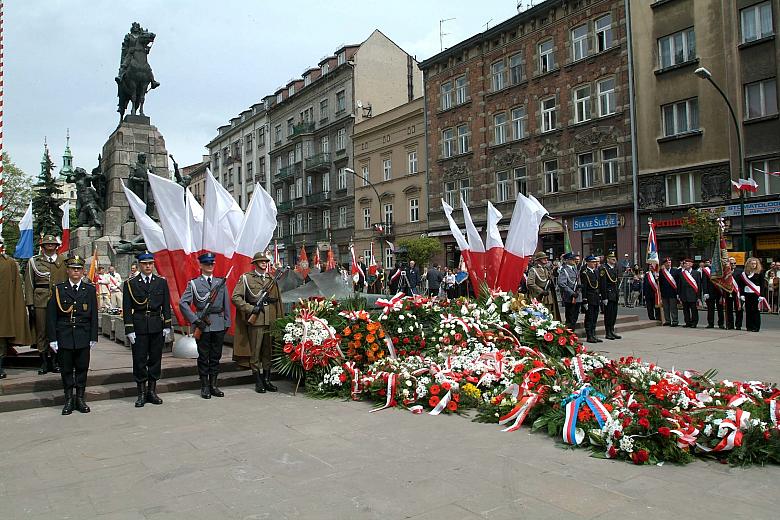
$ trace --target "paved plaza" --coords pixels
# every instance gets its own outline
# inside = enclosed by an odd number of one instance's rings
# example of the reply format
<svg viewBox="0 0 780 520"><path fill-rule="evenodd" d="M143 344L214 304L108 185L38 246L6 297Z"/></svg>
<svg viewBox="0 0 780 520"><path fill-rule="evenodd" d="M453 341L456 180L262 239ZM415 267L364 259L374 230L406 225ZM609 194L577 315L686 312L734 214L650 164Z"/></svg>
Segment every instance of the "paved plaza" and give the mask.
<svg viewBox="0 0 780 520"><path fill-rule="evenodd" d="M647 518L652 517L776 519L780 467L735 468L715 462L698 461L686 466L640 466L591 458L585 450L567 450L546 435L523 430L502 434L496 425L474 423L463 417L416 415L398 409L369 414L370 404L314 399L292 394L292 385L282 382L279 394L256 395L250 386L225 387L225 399L200 400L196 390L164 394L165 405L133 409L133 397L91 403L92 414L61 417L57 407L1 413L3 440L0 450L0 499L2 518L221 519L520 519ZM599 344L612 355L634 354L676 368L718 368L722 377L779 380L780 340L777 334L703 330L670 329L666 327L627 332L623 341Z"/></svg>

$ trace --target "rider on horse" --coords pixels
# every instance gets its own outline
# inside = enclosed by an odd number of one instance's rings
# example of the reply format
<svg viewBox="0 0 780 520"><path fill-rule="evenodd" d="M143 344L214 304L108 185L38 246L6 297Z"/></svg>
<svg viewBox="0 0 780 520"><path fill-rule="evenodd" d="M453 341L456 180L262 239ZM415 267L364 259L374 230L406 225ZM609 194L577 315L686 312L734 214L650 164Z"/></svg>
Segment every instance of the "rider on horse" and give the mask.
<svg viewBox="0 0 780 520"><path fill-rule="evenodd" d="M120 85L130 64L132 57L132 52L130 52L138 43L138 38L144 31L138 22L133 22L129 33L125 35L122 45L120 64L118 75L115 78L116 83ZM153 89L158 87L161 84L155 80L152 72L151 88Z"/></svg>

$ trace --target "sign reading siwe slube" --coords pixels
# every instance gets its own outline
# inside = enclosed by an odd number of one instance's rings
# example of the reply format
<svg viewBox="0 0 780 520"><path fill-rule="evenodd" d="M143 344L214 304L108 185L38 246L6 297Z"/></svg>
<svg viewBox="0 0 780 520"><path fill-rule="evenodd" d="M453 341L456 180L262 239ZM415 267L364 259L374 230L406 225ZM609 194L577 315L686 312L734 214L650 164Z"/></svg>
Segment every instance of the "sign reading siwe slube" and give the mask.
<svg viewBox="0 0 780 520"><path fill-rule="evenodd" d="M617 213L610 213L606 214L601 214L576 217L573 220L573 231L583 231L587 230L611 228L619 226L619 219Z"/></svg>

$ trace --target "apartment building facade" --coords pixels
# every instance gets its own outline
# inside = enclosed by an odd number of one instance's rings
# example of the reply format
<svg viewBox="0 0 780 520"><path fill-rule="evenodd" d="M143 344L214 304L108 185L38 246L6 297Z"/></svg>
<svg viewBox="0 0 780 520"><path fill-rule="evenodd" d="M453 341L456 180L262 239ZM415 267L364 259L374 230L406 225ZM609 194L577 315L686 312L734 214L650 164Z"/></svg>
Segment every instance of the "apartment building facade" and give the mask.
<svg viewBox="0 0 780 520"><path fill-rule="evenodd" d="M539 247L555 257L563 253L564 225L569 227L573 250L585 253L603 254L611 250L633 253L634 243L630 126L626 32L623 0L547 0L422 62L427 120L429 235L440 236L446 248L442 261L451 266L458 264L459 252L448 230L440 199L459 209L461 197L468 205L477 228L485 228L487 200L492 202L504 215L499 228L506 230L517 194L534 194L557 219L543 223ZM462 222L460 210L454 216Z"/></svg>
<svg viewBox="0 0 780 520"><path fill-rule="evenodd" d="M387 241L394 243L405 238L413 238L427 232L426 148L425 143L424 106L423 97L414 100L374 117L364 119L354 127L353 143L356 178L354 192L354 242L356 254L369 258L372 241L376 262L388 269L394 267L395 261L392 250L387 246Z"/></svg>

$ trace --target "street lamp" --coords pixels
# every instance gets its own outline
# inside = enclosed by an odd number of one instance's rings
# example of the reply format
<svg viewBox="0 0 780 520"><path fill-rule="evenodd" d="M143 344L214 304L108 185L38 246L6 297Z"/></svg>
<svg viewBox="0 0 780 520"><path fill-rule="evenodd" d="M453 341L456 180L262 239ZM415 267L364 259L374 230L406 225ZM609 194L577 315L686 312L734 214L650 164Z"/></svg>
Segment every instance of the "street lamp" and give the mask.
<svg viewBox="0 0 780 520"><path fill-rule="evenodd" d="M381 198L374 184L366 177L361 174L359 174L350 168L345 168L344 171L350 173L356 177L361 179L372 188L376 196L378 204L378 211L380 211L380 218L382 214L381 211ZM384 262L385 262L384 247L384 240L380 240L380 244L381 266L383 274L385 273ZM382 227L383 231L387 229L387 223L385 222ZM387 284L384 275L383 278L383 282L386 288Z"/></svg>
<svg viewBox="0 0 780 520"><path fill-rule="evenodd" d="M712 75L708 69L704 67L699 67L694 72L695 75L702 79L709 81L722 97L728 107L731 117L735 127L738 145L739 159L739 178L744 179L744 153L740 126L733 107L725 93L713 79ZM746 250L745 223L745 194L743 190L740 190L741 249Z"/></svg>

